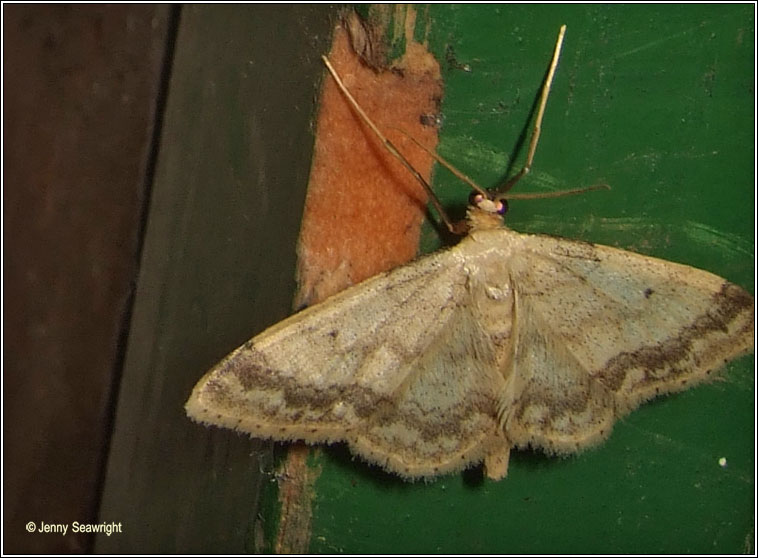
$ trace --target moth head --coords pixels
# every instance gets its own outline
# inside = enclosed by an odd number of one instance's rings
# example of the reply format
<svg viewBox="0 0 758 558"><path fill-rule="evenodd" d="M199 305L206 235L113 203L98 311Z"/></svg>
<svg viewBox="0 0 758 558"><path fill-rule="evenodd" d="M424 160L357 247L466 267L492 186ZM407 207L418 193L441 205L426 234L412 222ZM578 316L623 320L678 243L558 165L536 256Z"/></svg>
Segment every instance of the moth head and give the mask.
<svg viewBox="0 0 758 558"><path fill-rule="evenodd" d="M479 192L472 192L469 198L469 207L467 213L467 221L469 230L476 229L498 228L503 226L503 217L508 209L507 201L503 199L494 198Z"/></svg>
<svg viewBox="0 0 758 558"><path fill-rule="evenodd" d="M500 216L504 216L508 209L508 205L506 200L489 197L479 192L472 192L469 198L469 204L478 209L487 213L496 214Z"/></svg>

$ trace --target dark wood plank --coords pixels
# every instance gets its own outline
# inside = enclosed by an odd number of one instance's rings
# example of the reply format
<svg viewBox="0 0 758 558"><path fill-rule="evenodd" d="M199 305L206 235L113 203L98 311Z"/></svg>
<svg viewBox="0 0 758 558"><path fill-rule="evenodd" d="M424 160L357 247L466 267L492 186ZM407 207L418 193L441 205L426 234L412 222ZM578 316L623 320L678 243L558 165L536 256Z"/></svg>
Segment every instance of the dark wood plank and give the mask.
<svg viewBox="0 0 758 558"><path fill-rule="evenodd" d="M169 7L147 5L3 5L4 120L4 326L3 552L39 554L87 551L93 536L69 531L65 536L26 531L26 522L66 524L95 521L108 431L111 388L123 355L120 345L137 270L139 240L156 101L165 49Z"/></svg>
<svg viewBox="0 0 758 558"><path fill-rule="evenodd" d="M287 6L245 6L188 6L182 11L159 159L100 517L101 522L122 522L122 534L98 537L95 551L104 553L241 552L256 550L261 537L255 537L263 469L271 451L233 433L208 429L189 422L182 408L195 382L214 362L257 331L289 314L294 286L295 246L313 144L311 121L322 67L319 57L328 43L333 9L321 5Z"/></svg>

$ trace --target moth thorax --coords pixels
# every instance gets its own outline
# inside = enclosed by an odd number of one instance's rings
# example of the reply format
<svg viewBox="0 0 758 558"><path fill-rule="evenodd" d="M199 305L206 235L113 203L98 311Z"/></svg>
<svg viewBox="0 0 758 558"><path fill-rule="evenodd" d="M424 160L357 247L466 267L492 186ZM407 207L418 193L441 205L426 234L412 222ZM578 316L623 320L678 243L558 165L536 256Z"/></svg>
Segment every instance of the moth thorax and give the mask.
<svg viewBox="0 0 758 558"><path fill-rule="evenodd" d="M489 209L471 205L468 206L467 213L467 220L470 230L480 230L501 228L503 225L503 220L502 215L496 212L487 210Z"/></svg>

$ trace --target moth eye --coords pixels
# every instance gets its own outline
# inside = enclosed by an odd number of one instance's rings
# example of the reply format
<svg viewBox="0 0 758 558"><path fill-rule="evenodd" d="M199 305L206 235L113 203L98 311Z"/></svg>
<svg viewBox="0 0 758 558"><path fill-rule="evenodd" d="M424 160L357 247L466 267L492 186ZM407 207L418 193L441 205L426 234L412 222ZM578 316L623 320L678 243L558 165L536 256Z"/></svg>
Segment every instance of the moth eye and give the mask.
<svg viewBox="0 0 758 558"><path fill-rule="evenodd" d="M477 206L478 207L481 202L484 201L485 197L484 195L478 192L474 191L469 195L469 204L473 206Z"/></svg>
<svg viewBox="0 0 758 558"><path fill-rule="evenodd" d="M503 199L504 200L496 200L497 207L496 212L500 215L504 215L507 213L508 209L508 205L507 201Z"/></svg>

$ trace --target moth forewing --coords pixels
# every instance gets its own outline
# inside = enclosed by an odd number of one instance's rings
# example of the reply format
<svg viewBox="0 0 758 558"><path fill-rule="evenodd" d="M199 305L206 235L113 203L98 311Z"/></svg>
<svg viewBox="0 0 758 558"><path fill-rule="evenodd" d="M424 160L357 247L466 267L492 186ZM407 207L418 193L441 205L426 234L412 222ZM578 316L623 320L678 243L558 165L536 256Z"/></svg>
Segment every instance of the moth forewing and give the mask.
<svg viewBox="0 0 758 558"><path fill-rule="evenodd" d="M514 445L539 447L551 452L571 453L608 437L613 422L653 396L681 390L708 378L728 361L753 349L754 299L740 287L706 271L613 248L540 235L523 235L523 249L512 257L511 274L515 294L518 346L512 373L519 375L522 388L506 419L506 434Z"/></svg>
<svg viewBox="0 0 758 558"><path fill-rule="evenodd" d="M478 321L466 265L476 263L469 249L490 249L471 242L372 278L294 316L259 335L224 359L199 382L186 406L189 416L199 421L234 428L256 436L287 440L301 439L311 443L345 441L359 455L409 479L458 470L489 455L496 447L499 453L508 450L496 421L496 398L504 382L495 361L496 348Z"/></svg>

